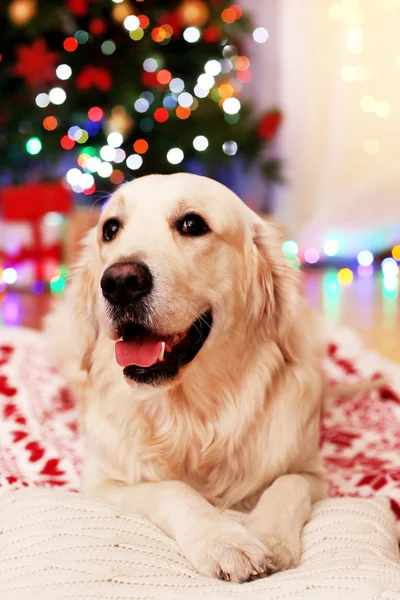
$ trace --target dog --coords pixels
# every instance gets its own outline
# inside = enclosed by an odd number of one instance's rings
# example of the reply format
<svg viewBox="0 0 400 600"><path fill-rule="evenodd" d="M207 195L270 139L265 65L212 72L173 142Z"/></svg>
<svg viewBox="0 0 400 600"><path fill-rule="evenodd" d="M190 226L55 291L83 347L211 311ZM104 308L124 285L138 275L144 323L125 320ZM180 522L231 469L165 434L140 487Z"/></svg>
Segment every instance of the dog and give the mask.
<svg viewBox="0 0 400 600"><path fill-rule="evenodd" d="M93 499L114 505L122 514L140 513L177 542L183 554L200 574L234 582L244 582L299 565L302 529L310 516L312 504L325 496L326 488L319 453L319 423L323 382L318 321L300 295L297 271L287 262L282 251L282 234L273 222L261 219L224 185L210 179L187 173L144 176L121 186L106 204L97 227L89 232L64 298L48 318L46 326L56 364L67 376L81 403L87 449L82 479L82 492Z"/></svg>

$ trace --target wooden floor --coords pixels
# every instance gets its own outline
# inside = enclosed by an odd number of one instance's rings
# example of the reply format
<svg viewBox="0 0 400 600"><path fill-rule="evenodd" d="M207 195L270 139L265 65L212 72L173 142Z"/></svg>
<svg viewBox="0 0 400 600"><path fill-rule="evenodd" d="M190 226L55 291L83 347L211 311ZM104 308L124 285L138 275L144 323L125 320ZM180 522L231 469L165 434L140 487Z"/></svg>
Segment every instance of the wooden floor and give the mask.
<svg viewBox="0 0 400 600"><path fill-rule="evenodd" d="M384 285L380 276L368 279L356 279L349 285L343 286L338 283L335 271L311 270L303 273L303 283L305 295L312 306L324 314L335 323L353 327L361 333L367 345L378 350L383 354L392 359L400 362L400 328L398 287L396 285L391 289ZM52 298L50 294L38 294L8 292L0 294L0 317L5 325L21 325L40 329L42 319L51 306Z"/></svg>

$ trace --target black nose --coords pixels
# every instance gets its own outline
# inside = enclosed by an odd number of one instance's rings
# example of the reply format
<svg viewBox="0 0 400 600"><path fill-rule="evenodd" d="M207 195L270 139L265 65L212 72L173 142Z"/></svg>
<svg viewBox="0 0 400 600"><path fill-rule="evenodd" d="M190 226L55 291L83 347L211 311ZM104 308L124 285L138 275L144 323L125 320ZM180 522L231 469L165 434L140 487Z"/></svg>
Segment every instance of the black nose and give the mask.
<svg viewBox="0 0 400 600"><path fill-rule="evenodd" d="M150 270L145 264L136 262L130 263L117 263L107 268L102 277L100 283L103 295L110 303L121 305L125 305L135 301L139 298L150 292L152 287L152 278Z"/></svg>

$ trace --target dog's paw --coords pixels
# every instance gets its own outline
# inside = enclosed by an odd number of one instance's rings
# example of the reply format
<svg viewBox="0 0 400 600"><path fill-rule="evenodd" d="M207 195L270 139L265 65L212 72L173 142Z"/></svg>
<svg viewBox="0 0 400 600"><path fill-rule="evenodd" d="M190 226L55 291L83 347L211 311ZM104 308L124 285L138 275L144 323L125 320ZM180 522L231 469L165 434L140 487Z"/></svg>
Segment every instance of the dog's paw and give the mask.
<svg viewBox="0 0 400 600"><path fill-rule="evenodd" d="M181 549L199 573L209 577L214 577L222 580L240 583L267 576L274 571L271 554L260 540L255 537L242 525L223 516L219 515L206 524L202 532L195 536L186 536L184 545Z"/></svg>
<svg viewBox="0 0 400 600"><path fill-rule="evenodd" d="M300 544L295 543L291 544L275 536L270 536L264 540L271 554L271 559L274 571L279 571L291 569L296 567L300 564L301 552Z"/></svg>

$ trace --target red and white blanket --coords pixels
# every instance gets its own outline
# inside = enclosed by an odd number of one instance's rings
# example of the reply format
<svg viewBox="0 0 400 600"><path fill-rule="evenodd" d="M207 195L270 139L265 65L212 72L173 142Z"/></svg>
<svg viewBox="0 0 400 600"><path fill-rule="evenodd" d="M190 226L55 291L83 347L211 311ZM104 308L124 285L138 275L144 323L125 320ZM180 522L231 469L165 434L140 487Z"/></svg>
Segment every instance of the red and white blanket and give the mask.
<svg viewBox="0 0 400 600"><path fill-rule="evenodd" d="M77 411L65 380L53 367L42 335L28 329L1 329L0 337L0 491L32 486L64 488L73 491L79 489L79 476L82 463L83 441L77 428ZM346 495L364 497L379 495L387 496L396 515L400 520L400 365L388 361L375 352L366 350L355 333L345 329L335 329L327 332L329 341L325 363L326 372L331 382L352 382L384 375L391 384L378 390L361 394L352 398L339 398L327 413L323 415L321 445L332 497Z"/></svg>

